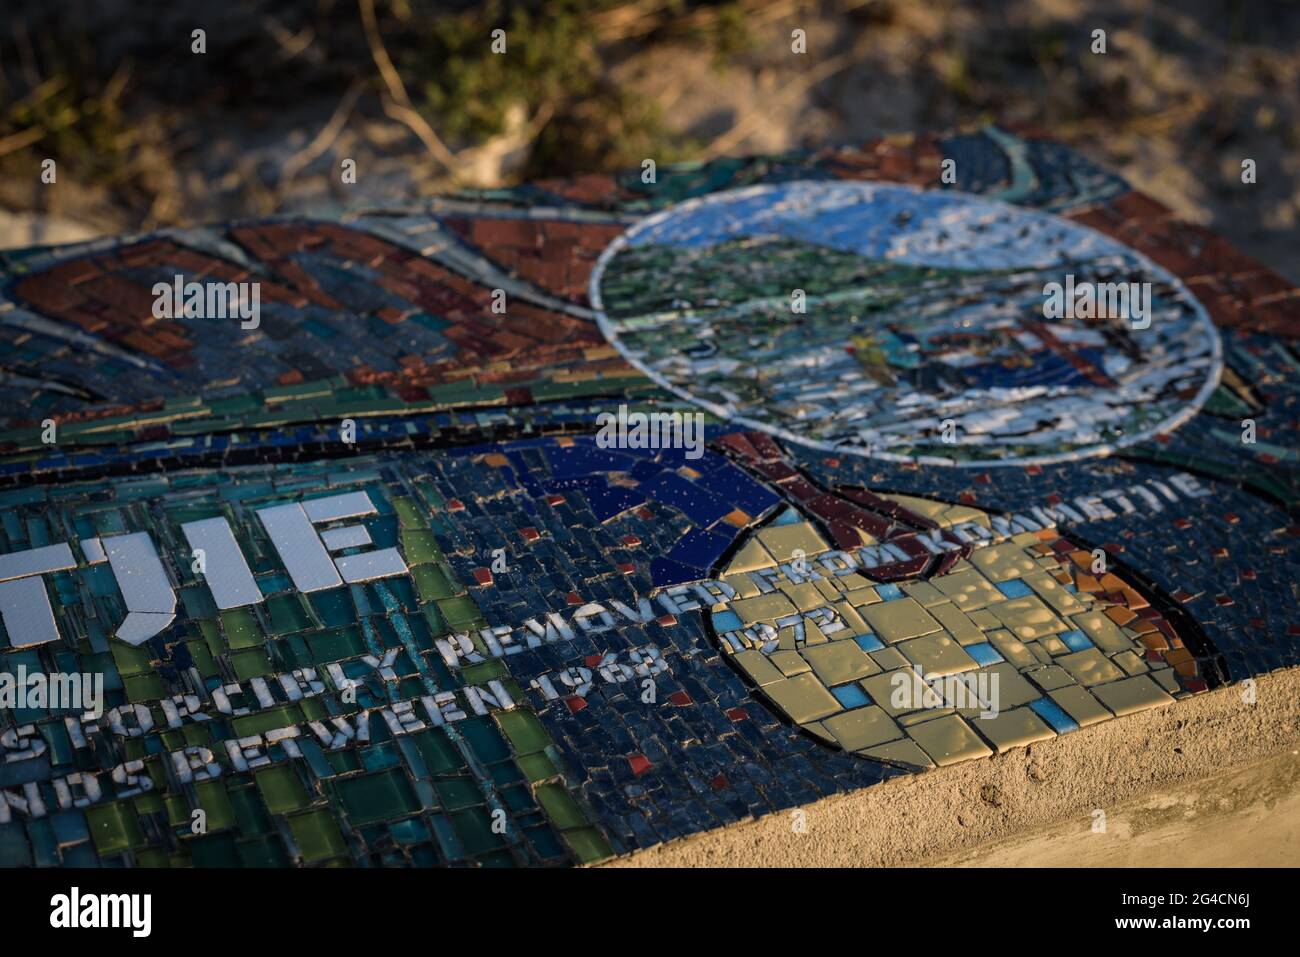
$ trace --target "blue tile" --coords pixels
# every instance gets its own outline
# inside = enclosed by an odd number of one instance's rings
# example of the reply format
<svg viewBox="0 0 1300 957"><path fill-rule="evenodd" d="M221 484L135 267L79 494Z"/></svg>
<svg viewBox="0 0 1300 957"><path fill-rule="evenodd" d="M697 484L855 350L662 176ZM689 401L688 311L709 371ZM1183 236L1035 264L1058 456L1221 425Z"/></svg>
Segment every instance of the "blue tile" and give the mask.
<svg viewBox="0 0 1300 957"><path fill-rule="evenodd" d="M885 601L895 600L904 597L902 590L896 585L891 583L876 585L876 590L879 596Z"/></svg>
<svg viewBox="0 0 1300 957"><path fill-rule="evenodd" d="M683 564L707 570L718 560L734 540L734 536L725 535L694 528L687 532L667 555L668 559Z"/></svg>
<svg viewBox="0 0 1300 957"><path fill-rule="evenodd" d="M988 642L969 645L963 646L963 650L968 654L981 666L986 666L995 664L1005 660L1001 654Z"/></svg>
<svg viewBox="0 0 1300 957"><path fill-rule="evenodd" d="M1008 581L997 583L996 586L1006 598L1016 598L1025 597L1033 594L1032 589L1021 580L1017 579L1013 579Z"/></svg>
<svg viewBox="0 0 1300 957"><path fill-rule="evenodd" d="M700 579L703 575L700 569L684 565L661 556L652 559L650 570L653 583L655 587L665 587L682 583L690 582Z"/></svg>
<svg viewBox="0 0 1300 957"><path fill-rule="evenodd" d="M878 650L884 647L883 644L874 634L867 633L861 635L855 636L854 640L863 650L868 652Z"/></svg>
<svg viewBox="0 0 1300 957"><path fill-rule="evenodd" d="M855 683L851 683L831 688L831 692L841 705L847 708L856 708L870 703L870 699L864 690Z"/></svg>
<svg viewBox="0 0 1300 957"><path fill-rule="evenodd" d="M1081 630L1072 630L1060 634L1059 637L1066 646L1072 651L1081 651L1093 647L1093 644Z"/></svg>
<svg viewBox="0 0 1300 957"><path fill-rule="evenodd" d="M1079 729L1077 723L1072 719L1053 701L1049 698L1041 698L1030 703L1030 708L1051 726L1057 733L1062 734Z"/></svg>
<svg viewBox="0 0 1300 957"><path fill-rule="evenodd" d="M712 622L715 630L720 634L727 632L741 630L743 627L743 623L737 614L733 611L728 610L713 613Z"/></svg>

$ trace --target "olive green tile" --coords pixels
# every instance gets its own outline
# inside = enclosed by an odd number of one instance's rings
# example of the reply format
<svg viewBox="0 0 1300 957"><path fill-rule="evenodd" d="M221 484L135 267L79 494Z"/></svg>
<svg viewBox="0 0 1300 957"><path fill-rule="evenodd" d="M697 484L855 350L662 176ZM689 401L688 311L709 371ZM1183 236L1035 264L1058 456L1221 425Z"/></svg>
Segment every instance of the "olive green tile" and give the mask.
<svg viewBox="0 0 1300 957"><path fill-rule="evenodd" d="M785 616L796 614L796 607L781 591L752 598L732 602L732 610L747 624L760 621L772 621Z"/></svg>
<svg viewBox="0 0 1300 957"><path fill-rule="evenodd" d="M1041 698L1042 694L1027 681L1014 666L1007 662L1003 662L981 669L989 675L989 688L996 688L997 704L998 710L1009 710ZM996 685L992 684L996 676Z"/></svg>
<svg viewBox="0 0 1300 957"><path fill-rule="evenodd" d="M958 609L970 613L985 608L989 603L1002 600L1003 596L986 578L974 569L969 567L960 571L955 571L932 579L932 583L937 590L949 599Z"/></svg>
<svg viewBox="0 0 1300 957"><path fill-rule="evenodd" d="M1107 654L1111 654L1134 649L1134 643L1126 637L1120 627L1101 611L1087 611L1070 616L1071 621L1088 636L1097 647Z"/></svg>
<svg viewBox="0 0 1300 957"><path fill-rule="evenodd" d="M889 671L909 667L909 661L894 647L885 647L868 653L873 660L882 670Z"/></svg>
<svg viewBox="0 0 1300 957"><path fill-rule="evenodd" d="M995 716L977 716L969 719L972 726L986 739L992 742L1000 752L1055 737L1055 732L1026 706L1006 711L1001 711Z"/></svg>
<svg viewBox="0 0 1300 957"><path fill-rule="evenodd" d="M969 561L980 572L996 583L1005 581L1039 570L1033 559L1026 553L1023 546L1013 541L1004 544L977 549L971 555Z"/></svg>
<svg viewBox="0 0 1300 957"><path fill-rule="evenodd" d="M981 643L988 640L984 631L978 627L968 614L952 603L929 607L930 611L948 633L962 645Z"/></svg>
<svg viewBox="0 0 1300 957"><path fill-rule="evenodd" d="M803 649L802 656L812 667L818 678L826 685L832 686L859 679L879 672L880 668L861 648L856 642L845 639Z"/></svg>
<svg viewBox="0 0 1300 957"><path fill-rule="evenodd" d="M1049 691L1049 697L1069 715L1081 728L1112 718L1111 712L1101 705L1095 697L1078 684Z"/></svg>
<svg viewBox="0 0 1300 957"><path fill-rule="evenodd" d="M977 663L964 651L960 645L946 634L941 633L899 642L895 647L913 664L919 666L926 677L948 675L977 668Z"/></svg>
<svg viewBox="0 0 1300 957"><path fill-rule="evenodd" d="M903 584L901 588L904 593L914 599L924 607L928 608L935 605L945 604L949 602L949 597L930 583L914 581Z"/></svg>
<svg viewBox="0 0 1300 957"><path fill-rule="evenodd" d="M829 546L821 537L811 523L802 522L783 525L771 525L760 530L755 537L778 562L785 563L789 562L794 558L797 551L802 551L806 559L810 560L816 555L828 550Z"/></svg>
<svg viewBox="0 0 1300 957"><path fill-rule="evenodd" d="M1023 575L1023 580L1059 615L1066 616L1085 611L1085 605L1051 575L1044 571L1037 571Z"/></svg>
<svg viewBox="0 0 1300 957"><path fill-rule="evenodd" d="M1025 673L1031 682L1044 691L1052 691L1066 686L1075 684L1074 678L1062 668L1053 665L1034 669Z"/></svg>
<svg viewBox="0 0 1300 957"><path fill-rule="evenodd" d="M1111 660L1129 675L1145 674L1148 670L1146 663L1132 651L1125 651L1112 656Z"/></svg>
<svg viewBox="0 0 1300 957"><path fill-rule="evenodd" d="M992 604L987 609L1016 637L1023 641L1040 638L1068 630L1064 622L1037 596L1031 595Z"/></svg>
<svg viewBox="0 0 1300 957"><path fill-rule="evenodd" d="M791 677L811 670L809 663L802 655L795 651L775 651L769 657L771 663L777 667L785 677Z"/></svg>
<svg viewBox="0 0 1300 957"><path fill-rule="evenodd" d="M1091 686L1116 680L1125 676L1123 671L1110 662L1098 648L1089 648L1057 659L1057 664L1064 668L1082 685Z"/></svg>
<svg viewBox="0 0 1300 957"><path fill-rule="evenodd" d="M767 656L756 650L749 649L734 654L732 658L756 685L763 686L783 680L785 676L771 661Z"/></svg>
<svg viewBox="0 0 1300 957"><path fill-rule="evenodd" d="M1178 680L1176 673L1173 668L1152 669L1151 676L1163 690L1172 695L1175 695L1183 690Z"/></svg>
<svg viewBox="0 0 1300 957"><path fill-rule="evenodd" d="M1001 655L1009 662L1021 669L1036 667L1041 663L1025 644L1004 629L987 632L988 640Z"/></svg>
<svg viewBox="0 0 1300 957"><path fill-rule="evenodd" d="M763 546L759 538L750 538L732 558L727 567L727 573L749 581L748 577L741 574L760 569L772 568L777 562Z"/></svg>
<svg viewBox="0 0 1300 957"><path fill-rule="evenodd" d="M874 705L851 710L825 719L821 724L845 750L855 751L903 738L903 732L884 710Z"/></svg>
<svg viewBox="0 0 1300 957"><path fill-rule="evenodd" d="M956 715L949 715L908 728L908 734L938 766L944 766L966 760L990 756L993 752L971 729L963 719Z"/></svg>
<svg viewBox="0 0 1300 957"><path fill-rule="evenodd" d="M780 590L799 611L809 611L826 605L827 600L811 582L798 583L800 584L786 583L781 585Z"/></svg>
<svg viewBox="0 0 1300 957"><path fill-rule="evenodd" d="M923 770L932 768L936 765L925 752L909 737L900 740L864 749L858 753L864 756L909 768Z"/></svg>
<svg viewBox="0 0 1300 957"><path fill-rule="evenodd" d="M774 701L781 710L797 723L801 724L821 718L841 710L838 700L811 674L805 674L790 678L785 678L762 686L763 692Z"/></svg>
<svg viewBox="0 0 1300 957"><path fill-rule="evenodd" d="M859 682L867 692L873 702L895 718L926 706L942 706L942 701L929 690L910 667L867 677Z"/></svg>
<svg viewBox="0 0 1300 957"><path fill-rule="evenodd" d="M873 631L882 641L893 643L941 631L941 626L930 613L911 597L903 598L862 607L861 614Z"/></svg>
<svg viewBox="0 0 1300 957"><path fill-rule="evenodd" d="M1108 708L1118 716L1125 715L1172 703L1175 700L1147 675L1139 675L1092 688L1093 694Z"/></svg>

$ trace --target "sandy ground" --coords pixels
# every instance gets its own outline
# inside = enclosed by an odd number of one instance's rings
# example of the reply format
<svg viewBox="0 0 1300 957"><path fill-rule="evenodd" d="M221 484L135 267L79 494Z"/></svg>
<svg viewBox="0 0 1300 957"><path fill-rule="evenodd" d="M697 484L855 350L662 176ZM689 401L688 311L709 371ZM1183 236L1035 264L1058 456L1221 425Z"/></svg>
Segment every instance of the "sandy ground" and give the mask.
<svg viewBox="0 0 1300 957"><path fill-rule="evenodd" d="M743 51L724 56L697 40L610 43L602 58L610 81L636 103L651 103L664 120L667 139L695 159L768 152L995 122L1028 122L1052 133L1186 217L1210 227L1295 282L1300 275L1300 5L1247 0L744 0ZM14 16L0 19L0 66L13 83L54 75L27 47L93 51L102 71L128 70L121 98L130 146L98 158L106 173L78 175L76 162L61 165L57 189L42 186L35 165L62 141L53 136L7 155L0 126L0 209L36 215L0 218L0 247L52 241L44 217L58 217L96 235L333 207L400 204L447 187L418 138L377 107L378 77L362 39L355 0L289 0L216 6L205 0L176 0L165 7L126 0L9 0ZM472 173L479 186L517 179L526 154L505 135L480 147ZM211 51L198 60L179 42L197 21L209 27ZM360 179L346 189L338 183L339 160L355 157ZM384 19L394 56L421 34L403 35ZM575 148L566 173L591 171L592 158ZM1258 163L1258 182L1247 186L1239 179L1243 157ZM795 28L807 34L807 54L791 50ZM1090 50L1097 29L1107 31L1106 54ZM657 0L627 5L658 8Z"/></svg>
<svg viewBox="0 0 1300 957"><path fill-rule="evenodd" d="M1125 802L1108 815L1106 832L1096 833L1088 823L1072 819L1036 831L1003 839L934 861L935 866L1033 866L1046 867L1113 866L1181 867L1300 866L1300 754L1291 750L1187 784L1160 789L1140 799Z"/></svg>
<svg viewBox="0 0 1300 957"><path fill-rule="evenodd" d="M608 866L830 866L1077 865L1219 866L1300 865L1300 667L1257 678L1255 704L1245 702L1242 685L1231 685L1175 705L1108 722L1023 749L890 782L623 857ZM1099 811L1105 814L1105 831L1093 830ZM800 812L805 826L802 834L794 828Z"/></svg>

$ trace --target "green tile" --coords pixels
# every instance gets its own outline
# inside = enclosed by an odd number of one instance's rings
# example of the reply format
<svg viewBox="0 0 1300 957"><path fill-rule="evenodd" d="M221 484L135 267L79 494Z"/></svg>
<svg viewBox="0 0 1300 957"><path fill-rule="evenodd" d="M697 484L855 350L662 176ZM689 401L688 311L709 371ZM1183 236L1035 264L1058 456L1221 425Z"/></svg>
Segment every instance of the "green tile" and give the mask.
<svg viewBox="0 0 1300 957"><path fill-rule="evenodd" d="M584 826L588 823L585 815L574 799L560 783L538 785L535 789L535 796L554 826L562 830Z"/></svg>
<svg viewBox="0 0 1300 957"><path fill-rule="evenodd" d="M404 772L397 768L381 772L342 779L335 783L337 793L347 811L349 821L355 825L363 825L402 816L419 811L420 805Z"/></svg>
<svg viewBox="0 0 1300 957"><path fill-rule="evenodd" d="M233 826L236 822L235 813L223 781L217 780L199 782L195 787L198 799L198 807L204 810L207 816L207 827L210 832Z"/></svg>
<svg viewBox="0 0 1300 957"><path fill-rule="evenodd" d="M496 713L495 717L502 730L509 740L517 754L528 754L543 749L551 743L551 738L534 713L525 709L515 709Z"/></svg>
<svg viewBox="0 0 1300 957"><path fill-rule="evenodd" d="M412 735L431 774L440 774L458 770L464 766L464 760L441 728L435 728Z"/></svg>
<svg viewBox="0 0 1300 957"><path fill-rule="evenodd" d="M307 793L298 775L289 766L276 766L257 771L254 775L259 790L267 808L272 814L285 814L305 807L310 802Z"/></svg>
<svg viewBox="0 0 1300 957"><path fill-rule="evenodd" d="M291 831L305 862L312 863L347 854L347 846L339 829L331 814L327 810L321 809L293 816L287 819Z"/></svg>
<svg viewBox="0 0 1300 957"><path fill-rule="evenodd" d="M122 852L135 845L143 843L144 839L136 810L128 799L87 809L86 813L88 828L100 856L107 856Z"/></svg>
<svg viewBox="0 0 1300 957"><path fill-rule="evenodd" d="M613 856L613 850L602 833L596 827L586 827L564 832L563 836L581 862L585 864L597 862Z"/></svg>
<svg viewBox="0 0 1300 957"><path fill-rule="evenodd" d="M555 776L559 770L544 751L531 754L523 755L516 759L520 769L530 782L543 781Z"/></svg>
<svg viewBox="0 0 1300 957"><path fill-rule="evenodd" d="M244 607L221 611L220 616L230 649L252 648L260 645L265 638L250 608Z"/></svg>

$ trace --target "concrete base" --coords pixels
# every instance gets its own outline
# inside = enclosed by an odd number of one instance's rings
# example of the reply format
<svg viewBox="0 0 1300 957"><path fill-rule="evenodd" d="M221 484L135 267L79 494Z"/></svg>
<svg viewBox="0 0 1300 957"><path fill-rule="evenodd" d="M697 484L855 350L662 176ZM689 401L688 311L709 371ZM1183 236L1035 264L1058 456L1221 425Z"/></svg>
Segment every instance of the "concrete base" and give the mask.
<svg viewBox="0 0 1300 957"><path fill-rule="evenodd" d="M1162 708L1110 721L1033 746L904 778L625 856L606 866L1270 866L1300 866L1300 667L1255 678L1255 704L1246 703L1243 684L1235 684Z"/></svg>

